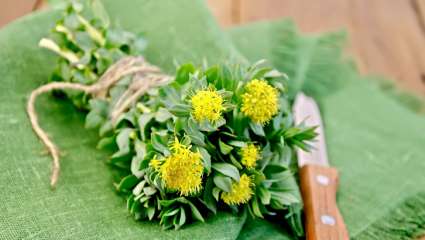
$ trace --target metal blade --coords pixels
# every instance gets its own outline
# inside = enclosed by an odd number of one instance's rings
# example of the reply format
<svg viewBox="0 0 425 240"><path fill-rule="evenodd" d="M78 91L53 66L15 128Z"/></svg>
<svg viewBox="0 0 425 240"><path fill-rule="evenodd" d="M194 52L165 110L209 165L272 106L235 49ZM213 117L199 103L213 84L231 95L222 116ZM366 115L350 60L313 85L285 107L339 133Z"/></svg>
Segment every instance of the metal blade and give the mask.
<svg viewBox="0 0 425 240"><path fill-rule="evenodd" d="M312 148L310 152L306 152L300 149L297 150L298 163L300 167L306 164L313 164L325 166L329 166L328 157L326 147L323 124L321 118L319 109L315 101L311 98L307 96L302 93L297 94L293 108L295 124L303 123L307 126L317 126L316 132L318 135L312 143L311 141Z"/></svg>

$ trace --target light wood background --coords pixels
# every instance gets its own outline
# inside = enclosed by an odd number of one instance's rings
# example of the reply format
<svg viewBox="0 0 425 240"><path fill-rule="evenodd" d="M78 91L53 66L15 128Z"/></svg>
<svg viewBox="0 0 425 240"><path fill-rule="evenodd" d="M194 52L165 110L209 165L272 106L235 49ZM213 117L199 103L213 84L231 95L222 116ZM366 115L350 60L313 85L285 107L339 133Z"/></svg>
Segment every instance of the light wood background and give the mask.
<svg viewBox="0 0 425 240"><path fill-rule="evenodd" d="M343 29L347 29L350 37L347 50L354 55L358 66L363 73L383 75L395 80L403 88L425 96L425 0L206 0L213 13L224 28L231 26L260 20L275 19L286 17L293 18L303 32L310 33ZM39 6L42 0L0 0L0 27L15 18L28 13Z"/></svg>
<svg viewBox="0 0 425 240"><path fill-rule="evenodd" d="M261 20L289 17L293 19L302 31L310 33L343 29L347 29L349 34L349 42L348 51L354 55L360 70L364 73L382 75L396 80L402 88L425 95L425 0L296 0L208 0L211 10L218 19L221 25L225 27Z"/></svg>

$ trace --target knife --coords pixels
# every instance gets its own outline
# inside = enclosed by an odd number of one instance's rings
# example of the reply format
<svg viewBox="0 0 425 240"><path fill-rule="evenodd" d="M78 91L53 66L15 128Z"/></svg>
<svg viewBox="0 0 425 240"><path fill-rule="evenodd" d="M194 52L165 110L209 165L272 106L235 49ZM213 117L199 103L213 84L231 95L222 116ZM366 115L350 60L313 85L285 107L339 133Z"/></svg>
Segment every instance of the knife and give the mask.
<svg viewBox="0 0 425 240"><path fill-rule="evenodd" d="M295 124L299 124L303 123L308 126L317 126L316 132L318 135L315 140L309 144L313 147L310 152L306 152L301 149L297 150L298 163L300 170L301 193L303 198L305 211L306 235L306 240L348 240L349 236L341 214L337 206L336 199L336 194L338 182L338 170L329 166L323 126L320 115L319 109L315 101L301 92L296 97L293 108Z"/></svg>

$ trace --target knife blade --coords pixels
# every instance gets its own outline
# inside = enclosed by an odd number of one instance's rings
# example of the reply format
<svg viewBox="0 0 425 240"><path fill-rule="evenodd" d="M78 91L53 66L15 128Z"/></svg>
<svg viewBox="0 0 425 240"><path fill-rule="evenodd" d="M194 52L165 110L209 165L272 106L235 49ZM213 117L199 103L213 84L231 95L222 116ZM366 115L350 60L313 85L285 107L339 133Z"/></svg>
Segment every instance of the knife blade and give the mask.
<svg viewBox="0 0 425 240"><path fill-rule="evenodd" d="M334 168L330 167L326 147L324 131L319 109L315 101L301 92L296 97L293 107L294 117L296 125L303 124L307 126L317 126L316 131L318 135L315 140L310 143L311 147L311 152L306 152L300 149L297 150L298 164L300 168L300 183L301 191L304 203L306 230L306 240L348 240L349 236L341 214L337 206L336 200L336 196L338 181L338 171Z"/></svg>

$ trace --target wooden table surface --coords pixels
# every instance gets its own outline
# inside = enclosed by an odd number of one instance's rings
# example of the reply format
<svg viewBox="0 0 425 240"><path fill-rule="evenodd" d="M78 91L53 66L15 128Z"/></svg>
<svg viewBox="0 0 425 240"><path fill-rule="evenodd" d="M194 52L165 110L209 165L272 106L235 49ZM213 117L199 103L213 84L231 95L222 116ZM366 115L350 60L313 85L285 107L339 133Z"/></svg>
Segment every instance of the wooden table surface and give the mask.
<svg viewBox="0 0 425 240"><path fill-rule="evenodd" d="M207 0L212 11L222 26L227 27L254 21L287 17L293 18L296 23L303 32L309 33L347 29L349 34L349 44L347 48L350 53L354 55L359 69L364 73L382 75L395 80L403 88L425 96L425 0L318 0L314 1L308 0ZM40 4L42 0L1 0L0 17L0 27L15 18L30 12Z"/></svg>
<svg viewBox="0 0 425 240"><path fill-rule="evenodd" d="M395 80L403 88L425 96L425 0L318 0L314 1L308 0L207 0L213 13L218 19L221 25L225 27L261 20L288 17L292 18L302 31L309 33L347 29L349 34L349 40L348 51L354 55L358 66L361 72L369 74L379 74Z"/></svg>

